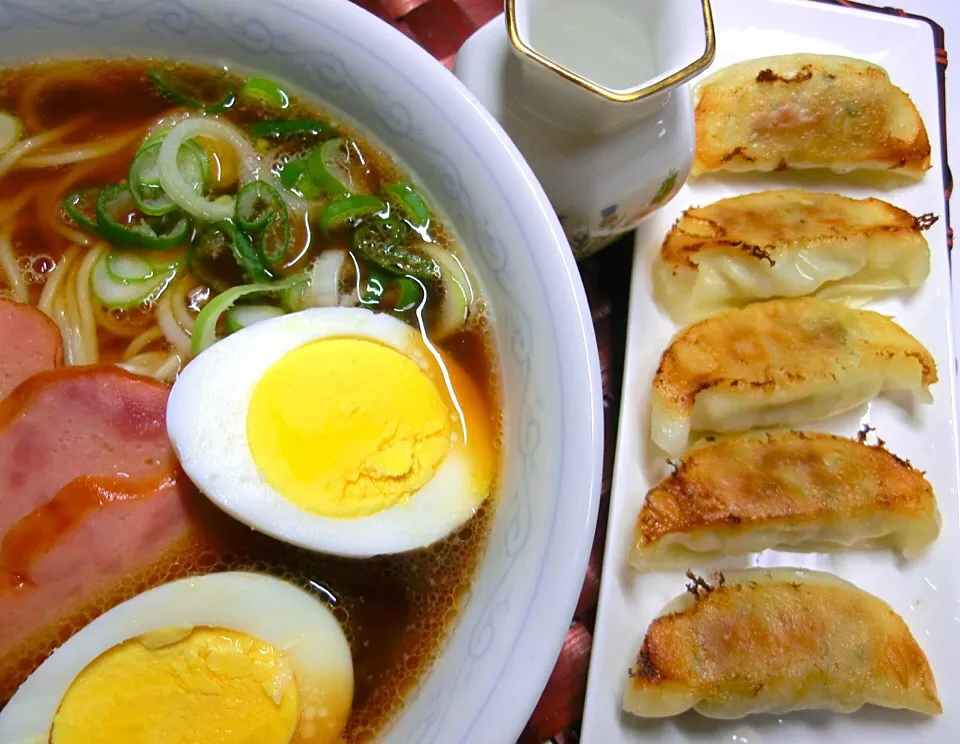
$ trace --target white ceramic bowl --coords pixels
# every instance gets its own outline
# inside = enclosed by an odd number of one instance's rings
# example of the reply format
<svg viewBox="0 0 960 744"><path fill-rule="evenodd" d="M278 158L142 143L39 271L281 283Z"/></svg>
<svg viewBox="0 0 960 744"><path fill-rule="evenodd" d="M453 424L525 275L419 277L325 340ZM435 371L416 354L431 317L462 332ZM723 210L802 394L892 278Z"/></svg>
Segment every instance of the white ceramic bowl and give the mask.
<svg viewBox="0 0 960 744"><path fill-rule="evenodd" d="M592 541L597 511L602 440L599 366L592 324L577 271L557 220L532 173L503 132L450 73L406 37L345 0L0 0L0 65L63 56L148 55L212 62L259 69L311 93L351 116L401 158L427 187L464 240L492 306L505 389L505 467L497 518L488 549L459 622L443 654L388 733L385 742L425 744L512 744L529 716L553 666L572 615Z"/></svg>

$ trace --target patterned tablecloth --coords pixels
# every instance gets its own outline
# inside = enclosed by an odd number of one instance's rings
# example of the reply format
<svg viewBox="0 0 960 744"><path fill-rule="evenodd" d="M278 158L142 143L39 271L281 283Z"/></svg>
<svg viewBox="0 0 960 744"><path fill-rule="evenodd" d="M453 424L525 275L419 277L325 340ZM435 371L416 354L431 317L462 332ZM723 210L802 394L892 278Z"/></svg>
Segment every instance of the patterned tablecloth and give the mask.
<svg viewBox="0 0 960 744"><path fill-rule="evenodd" d="M632 237L628 236L580 264L596 330L604 393L605 445L601 504L593 549L581 595L557 664L518 744L571 744L578 741L578 725L582 714L607 520L607 507L615 448L625 342L630 270L632 259ZM448 68L452 68L458 49L475 31L503 10L503 0L352 0L357 4L394 26L421 45ZM943 97L943 75L947 62L942 28L933 23L936 37L941 89ZM847 0L811 0L880 12L909 15L894 8L878 8ZM946 163L948 198L951 183ZM952 247L952 230L949 239Z"/></svg>

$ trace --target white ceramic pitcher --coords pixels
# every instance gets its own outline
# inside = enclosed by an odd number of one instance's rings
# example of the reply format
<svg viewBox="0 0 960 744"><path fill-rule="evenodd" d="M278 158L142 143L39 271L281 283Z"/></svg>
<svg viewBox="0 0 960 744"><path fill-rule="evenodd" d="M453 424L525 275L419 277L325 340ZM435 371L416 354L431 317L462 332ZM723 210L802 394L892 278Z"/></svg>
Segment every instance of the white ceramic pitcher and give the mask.
<svg viewBox="0 0 960 744"><path fill-rule="evenodd" d="M472 38L458 56L457 74L499 120L533 168L559 216L575 254L581 258L612 242L674 196L687 178L693 159L694 130L691 93L687 83L711 64L716 49L710 0L506 0L506 27L510 52L498 55L506 45L493 40L475 45ZM476 36L495 33L483 28Z"/></svg>

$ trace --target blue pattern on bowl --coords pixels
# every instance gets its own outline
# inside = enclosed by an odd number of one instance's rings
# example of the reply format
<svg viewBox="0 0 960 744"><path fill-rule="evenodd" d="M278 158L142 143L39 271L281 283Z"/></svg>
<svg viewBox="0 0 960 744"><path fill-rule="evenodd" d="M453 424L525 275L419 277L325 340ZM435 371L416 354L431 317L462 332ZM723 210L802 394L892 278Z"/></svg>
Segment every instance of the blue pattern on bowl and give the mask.
<svg viewBox="0 0 960 744"><path fill-rule="evenodd" d="M492 742L492 730L517 731L523 720L480 723L500 688L525 674L544 682L551 660L540 661L541 670L522 670L517 647L525 633L534 639L539 629L531 620L538 598L553 588L542 586L545 569L573 551L574 571L582 570L596 515L597 462L575 468L576 458L595 459L598 452L597 400L599 389L592 331L569 261L548 263L535 244L553 236L551 250L566 252L558 225L549 236L550 215L540 219L518 211L536 204L532 192L517 199L517 184L526 173L494 168L479 145L459 129L463 113L451 114L450 96L463 96L452 82L429 89L369 39L370 21L341 6L343 0L290 3L267 0L254 2L154 0L0 0L0 37L3 62L33 59L39 40L59 54L97 56L122 53L237 63L272 73L322 97L324 103L346 112L402 157L440 203L474 258L493 310L504 373L507 422L504 445L507 461L497 519L485 559L445 652L386 739L391 742ZM574 334L573 344L589 363L567 370L559 334ZM571 286L552 286L543 275L548 268ZM357 23L328 22L331 9ZM564 502L581 487L584 504ZM564 535L556 534L560 511L564 509ZM476 180L495 186L495 192L471 186ZM579 298L579 306L560 296L565 292ZM519 692L535 701L539 689ZM570 402L584 393L595 400ZM562 636L550 640L555 651ZM484 131L487 146L494 135ZM580 522L572 533L569 520ZM577 413L566 421L565 410ZM50 45L50 36L64 43Z"/></svg>

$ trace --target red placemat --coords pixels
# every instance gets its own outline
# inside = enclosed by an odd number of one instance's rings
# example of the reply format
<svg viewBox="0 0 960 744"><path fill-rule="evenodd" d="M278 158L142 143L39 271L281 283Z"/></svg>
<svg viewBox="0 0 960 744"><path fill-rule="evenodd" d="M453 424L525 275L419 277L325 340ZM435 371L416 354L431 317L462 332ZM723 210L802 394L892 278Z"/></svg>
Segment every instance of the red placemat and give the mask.
<svg viewBox="0 0 960 744"><path fill-rule="evenodd" d="M580 598L557 664L518 744L572 744L578 741L579 722L582 716L607 520L607 509L615 448L622 376L633 240L632 234L583 262L579 266L592 312L596 333L602 373L605 445L600 510L593 548ZM452 69L457 51L475 30L503 11L503 0L352 0L357 4L400 30L422 46L447 67ZM945 74L947 63L943 29L932 20L889 7L878 8L850 0L810 0L870 11L912 17L931 24L935 37L941 102L941 133L946 133ZM945 137L942 144L946 198L952 189L952 178L948 167ZM952 231L948 226L948 240L952 249ZM947 202L945 216L949 226L949 206Z"/></svg>

